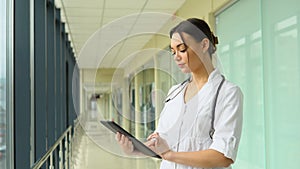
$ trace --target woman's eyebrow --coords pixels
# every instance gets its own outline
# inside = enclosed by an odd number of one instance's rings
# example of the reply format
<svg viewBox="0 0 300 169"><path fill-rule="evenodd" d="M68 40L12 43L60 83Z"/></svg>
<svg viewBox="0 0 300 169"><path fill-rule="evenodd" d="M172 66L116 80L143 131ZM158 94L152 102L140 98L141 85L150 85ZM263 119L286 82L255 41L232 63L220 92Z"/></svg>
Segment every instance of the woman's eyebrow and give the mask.
<svg viewBox="0 0 300 169"><path fill-rule="evenodd" d="M185 43L181 43L177 45L176 44L176 48L180 47L181 45L185 45ZM173 49L170 44L169 47L171 49Z"/></svg>
<svg viewBox="0 0 300 169"><path fill-rule="evenodd" d="M184 42L179 44L175 47L177 48L181 46L181 45L185 45L186 46Z"/></svg>

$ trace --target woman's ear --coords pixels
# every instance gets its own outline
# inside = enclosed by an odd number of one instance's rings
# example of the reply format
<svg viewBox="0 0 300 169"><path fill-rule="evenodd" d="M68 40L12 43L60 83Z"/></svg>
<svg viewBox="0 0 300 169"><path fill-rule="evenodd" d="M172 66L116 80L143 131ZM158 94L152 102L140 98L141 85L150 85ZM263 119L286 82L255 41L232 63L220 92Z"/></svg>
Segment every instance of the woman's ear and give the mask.
<svg viewBox="0 0 300 169"><path fill-rule="evenodd" d="M210 43L208 42L210 42L209 39L205 38L201 41L201 46L203 54L204 53L208 51Z"/></svg>

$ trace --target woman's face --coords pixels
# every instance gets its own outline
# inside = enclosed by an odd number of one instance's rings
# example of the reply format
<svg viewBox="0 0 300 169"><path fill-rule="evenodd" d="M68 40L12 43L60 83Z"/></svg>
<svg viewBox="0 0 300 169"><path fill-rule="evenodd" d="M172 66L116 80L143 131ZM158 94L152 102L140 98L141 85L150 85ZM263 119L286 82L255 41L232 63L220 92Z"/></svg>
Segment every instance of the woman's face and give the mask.
<svg viewBox="0 0 300 169"><path fill-rule="evenodd" d="M197 69L201 68L202 64L200 58L203 57L203 49L201 46L202 41L200 42L196 42L194 38L191 36L183 32L182 35L185 41L185 44L183 41L179 34L180 33L175 33L172 35L171 42L171 46L170 44L172 54L176 63L183 73L188 73L192 72L197 71Z"/></svg>

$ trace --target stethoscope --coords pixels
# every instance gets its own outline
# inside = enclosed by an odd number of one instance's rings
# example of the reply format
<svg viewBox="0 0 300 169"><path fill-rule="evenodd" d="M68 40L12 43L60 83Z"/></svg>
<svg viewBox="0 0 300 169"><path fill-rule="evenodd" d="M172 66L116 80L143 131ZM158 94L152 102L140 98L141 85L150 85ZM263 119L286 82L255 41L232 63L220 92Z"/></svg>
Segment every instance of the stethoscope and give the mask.
<svg viewBox="0 0 300 169"><path fill-rule="evenodd" d="M189 77L189 78L185 80L173 90L166 96L166 100L164 102L166 103L174 99L185 87L191 80L191 77ZM171 97L174 92L176 92L177 91L177 92L174 96L173 94L173 97ZM177 90L179 89L180 87L182 88L178 91Z"/></svg>
<svg viewBox="0 0 300 169"><path fill-rule="evenodd" d="M218 86L213 102L212 107L213 107L212 112L211 129L209 131L209 136L212 140L213 139L214 131L215 131L214 127L215 111L217 101L220 90L225 80L225 77L222 75L221 74L222 79ZM184 81L177 87L169 93L166 97L165 103L166 103L174 99L175 97L179 95L179 94L185 87L190 81L191 83L191 77L190 77ZM178 153L179 148L180 136L180 132L179 135L177 142L176 150ZM176 91L178 92L172 96L174 97L169 97ZM177 168L177 162L175 165L175 168ZM181 88L179 91L178 89L181 87Z"/></svg>
<svg viewBox="0 0 300 169"><path fill-rule="evenodd" d="M212 138L215 130L214 127L215 111L217 101L220 90L225 80L225 77L222 75L221 74L222 79L218 86L213 102L212 107L212 113L211 128L209 132L209 135L212 140ZM191 77L190 77L184 81L177 87L171 92L167 95L165 102L166 103L172 100L177 96L179 95L179 94L185 87L190 81L191 83ZM172 96L174 97L169 97L176 91L178 92ZM178 90L181 86L182 88L179 90Z"/></svg>

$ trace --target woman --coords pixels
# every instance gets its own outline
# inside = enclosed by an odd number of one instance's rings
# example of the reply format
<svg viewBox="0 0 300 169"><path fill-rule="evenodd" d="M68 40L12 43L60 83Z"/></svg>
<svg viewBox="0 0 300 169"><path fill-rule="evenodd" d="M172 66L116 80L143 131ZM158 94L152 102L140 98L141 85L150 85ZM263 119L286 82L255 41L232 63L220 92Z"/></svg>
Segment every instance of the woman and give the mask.
<svg viewBox="0 0 300 169"><path fill-rule="evenodd" d="M209 27L205 21L195 18L184 20L170 31L171 44L170 47L176 63L183 73L190 73L191 77L189 80L171 88L167 97L165 105L160 117L158 126L155 133L151 134L148 138L149 140L146 144L163 158L161 165L161 169L182 168L231 168L230 165L235 162L239 141L240 141L242 124L242 103L243 98L241 90L237 86L226 80L212 64L212 56L216 49L217 39L212 33ZM116 137L125 152L131 154L135 153L131 142L123 135L117 134Z"/></svg>

